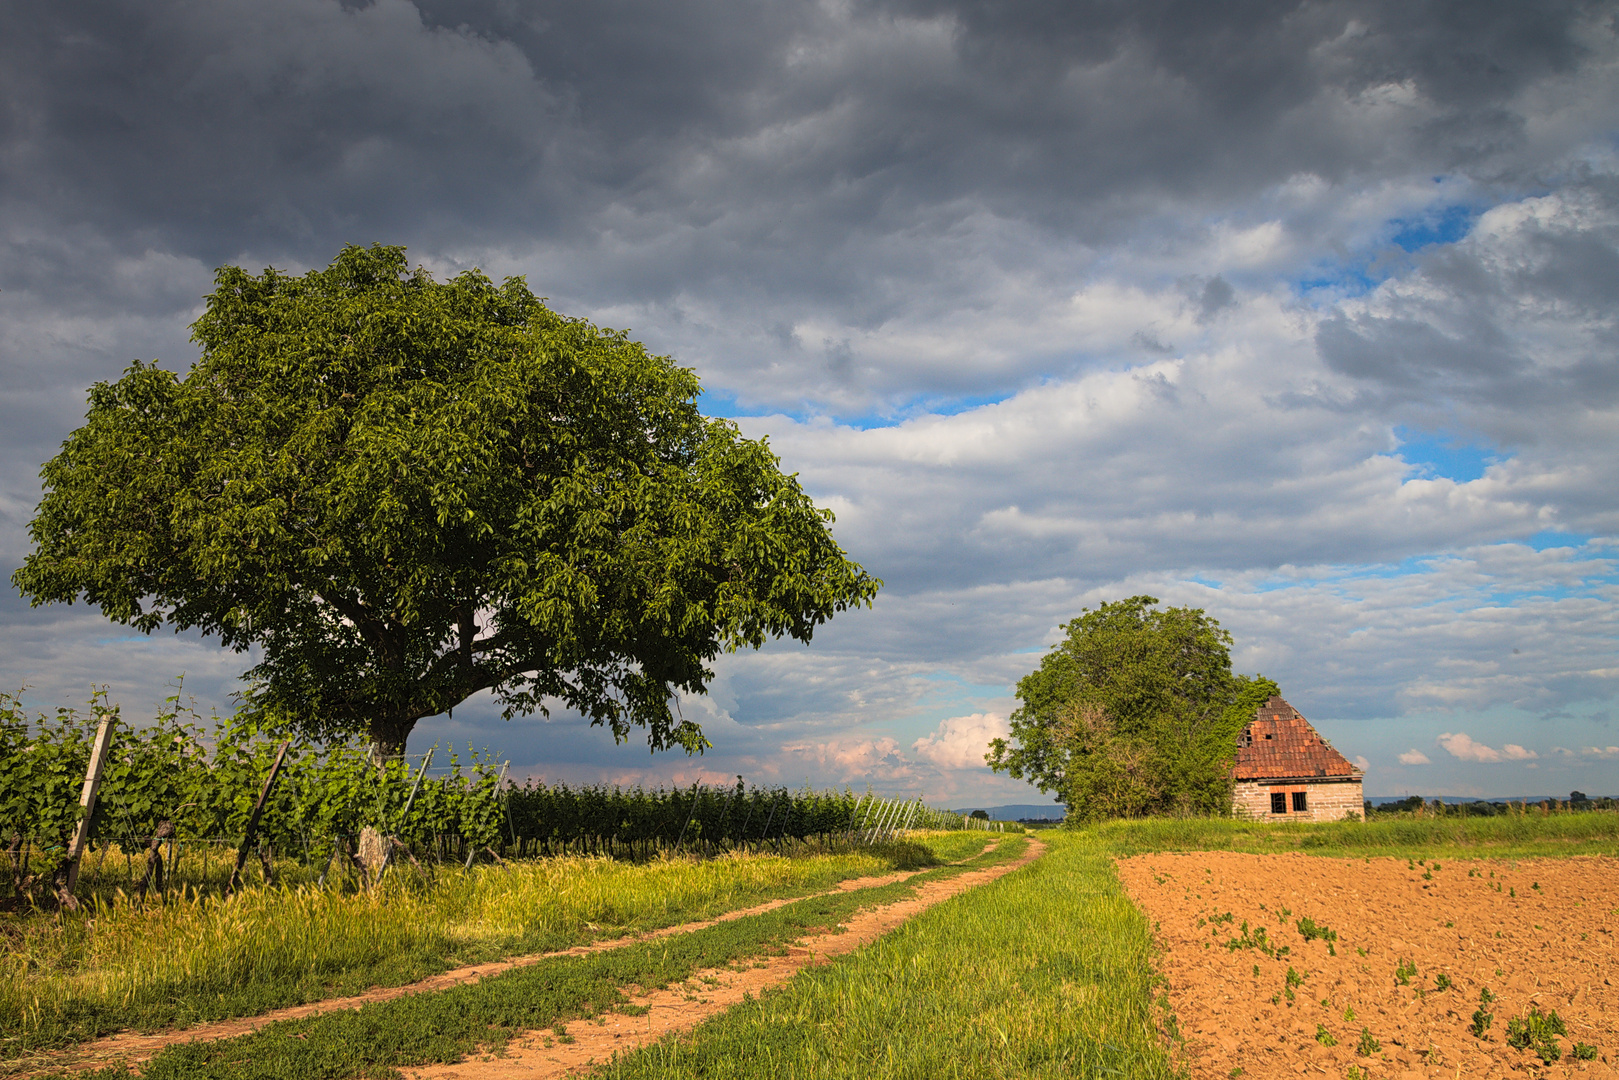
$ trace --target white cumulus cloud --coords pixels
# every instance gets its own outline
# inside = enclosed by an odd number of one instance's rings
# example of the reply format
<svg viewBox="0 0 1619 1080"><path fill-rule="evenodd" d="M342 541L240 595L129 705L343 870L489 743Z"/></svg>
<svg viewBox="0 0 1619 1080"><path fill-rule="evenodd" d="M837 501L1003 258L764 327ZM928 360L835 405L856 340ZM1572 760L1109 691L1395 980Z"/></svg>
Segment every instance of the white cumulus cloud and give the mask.
<svg viewBox="0 0 1619 1080"><path fill-rule="evenodd" d="M1516 744L1506 743L1503 747L1503 756L1510 760L1521 760L1526 761L1538 758L1538 753Z"/></svg>
<svg viewBox="0 0 1619 1080"><path fill-rule="evenodd" d="M933 734L918 739L912 745L912 750L919 756L942 768L966 769L985 766L984 758L990 739L1007 735L1009 731L1006 720L997 714L985 712L943 720Z"/></svg>
<svg viewBox="0 0 1619 1080"><path fill-rule="evenodd" d="M1425 765L1431 763L1429 758L1421 751L1414 748L1410 750L1399 754L1398 759L1402 764L1411 765Z"/></svg>
<svg viewBox="0 0 1619 1080"><path fill-rule="evenodd" d="M1487 762L1498 762L1503 760L1501 753L1488 745L1476 742L1465 733L1452 733L1446 732L1438 736L1437 743L1454 757L1464 761Z"/></svg>

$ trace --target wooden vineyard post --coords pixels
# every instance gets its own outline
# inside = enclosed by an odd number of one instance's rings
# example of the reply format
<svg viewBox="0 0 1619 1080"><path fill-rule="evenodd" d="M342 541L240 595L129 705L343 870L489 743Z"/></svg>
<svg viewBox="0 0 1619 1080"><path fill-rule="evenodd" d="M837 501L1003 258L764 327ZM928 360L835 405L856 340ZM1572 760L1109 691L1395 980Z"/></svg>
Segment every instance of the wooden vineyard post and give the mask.
<svg viewBox="0 0 1619 1080"><path fill-rule="evenodd" d="M680 833L674 848L678 851L680 845L695 813L697 807L699 786L701 782L702 781L694 782L691 808L685 823Z"/></svg>
<svg viewBox="0 0 1619 1080"><path fill-rule="evenodd" d="M398 828L403 828L407 821L416 797L428 769L436 746L429 749L422 764L402 812ZM377 871L376 878L379 882L391 862L394 844L397 843L397 829L395 834L391 836L381 863Z"/></svg>
<svg viewBox="0 0 1619 1080"><path fill-rule="evenodd" d="M504 817L507 825L513 848L517 847L517 837L514 824L510 810L508 791L506 784L506 779L510 763L508 758L503 764L499 780L497 782L497 793L500 799Z"/></svg>
<svg viewBox="0 0 1619 1080"><path fill-rule="evenodd" d="M256 836L262 813L277 779L291 740L285 740L279 747L258 799L249 817L241 846L238 851L235 865L226 890L226 896L234 893L240 885L241 873Z"/></svg>
<svg viewBox="0 0 1619 1080"><path fill-rule="evenodd" d="M70 898L75 888L83 852L87 843L115 719L113 713L102 713L93 746L80 798L82 813L70 845L66 860L65 895Z"/></svg>
<svg viewBox="0 0 1619 1080"><path fill-rule="evenodd" d="M921 806L921 797L919 796L910 806L904 823L901 827L900 831L906 831L910 829L911 823L914 819Z"/></svg>
<svg viewBox="0 0 1619 1080"><path fill-rule="evenodd" d="M851 814L847 831L851 839L855 833L855 823L858 818L861 807L867 795L863 794L857 801Z"/></svg>

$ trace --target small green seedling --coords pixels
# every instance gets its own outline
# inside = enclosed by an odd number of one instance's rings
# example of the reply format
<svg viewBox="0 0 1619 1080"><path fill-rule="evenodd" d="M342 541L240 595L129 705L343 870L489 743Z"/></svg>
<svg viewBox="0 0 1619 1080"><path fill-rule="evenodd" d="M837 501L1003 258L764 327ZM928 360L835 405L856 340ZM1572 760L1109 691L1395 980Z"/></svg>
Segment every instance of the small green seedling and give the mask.
<svg viewBox="0 0 1619 1080"><path fill-rule="evenodd" d="M1572 1050L1572 1056L1578 1060L1595 1060L1598 1055L1598 1050L1594 1045L1576 1042Z"/></svg>
<svg viewBox="0 0 1619 1080"><path fill-rule="evenodd" d="M1350 1065L1346 1073L1346 1080L1369 1080L1366 1072L1356 1065Z"/></svg>
<svg viewBox="0 0 1619 1080"><path fill-rule="evenodd" d="M1493 1021L1493 1014L1481 1007L1472 1014L1472 1022L1469 1027L1469 1031L1477 1038L1482 1040L1486 1038L1486 1033Z"/></svg>
<svg viewBox="0 0 1619 1080"><path fill-rule="evenodd" d="M1554 1008L1548 1013L1542 1013L1537 1006L1531 1006L1529 1012L1523 1017L1509 1018L1507 1029L1507 1043L1517 1049L1533 1049L1545 1064L1550 1064L1561 1058L1561 1049L1554 1036L1567 1034L1566 1027Z"/></svg>
<svg viewBox="0 0 1619 1080"><path fill-rule="evenodd" d="M1399 985L1409 985L1411 977L1417 974L1417 968L1410 959L1402 959L1397 967L1395 975Z"/></svg>
<svg viewBox="0 0 1619 1080"><path fill-rule="evenodd" d="M1346 1006L1343 1014L1343 1018L1346 1023L1352 1023L1356 1020L1356 1015L1352 1007Z"/></svg>
<svg viewBox="0 0 1619 1080"><path fill-rule="evenodd" d="M1481 988L1480 999L1481 1003L1485 1005L1491 1004L1496 1000L1495 996L1486 985ZM1501 972L1497 970L1495 975L1500 976Z"/></svg>
<svg viewBox="0 0 1619 1080"><path fill-rule="evenodd" d="M1367 1028L1363 1026L1355 1052L1362 1056L1368 1056L1377 1053L1381 1050L1381 1043L1373 1037Z"/></svg>
<svg viewBox="0 0 1619 1080"><path fill-rule="evenodd" d="M1436 976L1435 985L1435 989L1438 993L1450 990L1453 984L1448 974L1441 972Z"/></svg>
<svg viewBox="0 0 1619 1080"><path fill-rule="evenodd" d="M1322 1024L1318 1023L1315 1035L1315 1039L1319 1044L1329 1047L1337 1045L1337 1040L1327 1028Z"/></svg>
<svg viewBox="0 0 1619 1080"><path fill-rule="evenodd" d="M1298 919L1296 925L1305 942L1318 939L1332 942L1338 939L1337 933L1326 926L1318 924L1308 916Z"/></svg>

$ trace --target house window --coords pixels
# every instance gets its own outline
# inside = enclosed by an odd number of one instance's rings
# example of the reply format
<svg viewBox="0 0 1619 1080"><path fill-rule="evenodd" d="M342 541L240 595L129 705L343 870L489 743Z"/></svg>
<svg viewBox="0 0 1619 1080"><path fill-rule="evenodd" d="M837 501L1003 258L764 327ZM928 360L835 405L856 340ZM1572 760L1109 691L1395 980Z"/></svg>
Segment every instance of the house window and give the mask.
<svg viewBox="0 0 1619 1080"><path fill-rule="evenodd" d="M1306 792L1300 791L1292 793L1292 808L1294 812L1307 812L1307 797Z"/></svg>
<svg viewBox="0 0 1619 1080"><path fill-rule="evenodd" d="M1287 797L1286 793L1280 792L1271 792L1271 813L1284 814L1287 812Z"/></svg>

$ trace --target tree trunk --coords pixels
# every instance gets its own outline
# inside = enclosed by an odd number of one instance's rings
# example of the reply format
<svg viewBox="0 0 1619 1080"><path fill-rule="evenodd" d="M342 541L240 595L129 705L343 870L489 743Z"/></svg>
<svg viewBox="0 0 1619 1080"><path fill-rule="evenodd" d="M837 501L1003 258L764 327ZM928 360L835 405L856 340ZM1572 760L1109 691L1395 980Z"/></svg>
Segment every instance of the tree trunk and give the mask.
<svg viewBox="0 0 1619 1080"><path fill-rule="evenodd" d="M380 767L390 758L394 758L404 754L408 737L418 718L394 715L381 717L373 721L369 730L372 746L372 761Z"/></svg>

